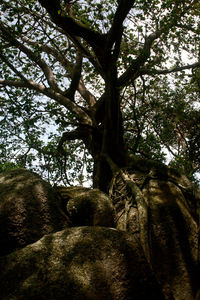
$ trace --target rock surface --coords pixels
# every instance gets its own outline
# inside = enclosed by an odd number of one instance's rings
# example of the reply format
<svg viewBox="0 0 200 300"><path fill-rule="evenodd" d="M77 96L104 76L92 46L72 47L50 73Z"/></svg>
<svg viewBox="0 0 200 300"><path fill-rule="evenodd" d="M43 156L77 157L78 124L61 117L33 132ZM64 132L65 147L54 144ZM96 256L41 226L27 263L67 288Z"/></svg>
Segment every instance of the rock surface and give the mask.
<svg viewBox="0 0 200 300"><path fill-rule="evenodd" d="M92 300L135 300L152 298L156 300L168 299L183 300L199 300L199 260L199 190L194 192L191 183L183 176L165 167L163 168L140 166L136 169L123 169L114 176L109 197L97 189L91 189L80 187L63 187L64 198L60 197L54 189L37 175L29 171L22 169L13 170L0 175L0 287L0 299L5 300L49 299ZM102 227L98 225L111 227L116 225L118 229ZM67 225L76 227L66 229Z"/></svg>
<svg viewBox="0 0 200 300"><path fill-rule="evenodd" d="M0 259L0 294L2 300L11 299L23 300L32 299L48 299L52 300L56 299L85 300L134 300L149 299L149 295L155 300L164 300L160 288L151 272L140 245L134 237L130 237L125 233L113 229L102 227L75 227L52 234L47 235L37 242Z"/></svg>
<svg viewBox="0 0 200 300"><path fill-rule="evenodd" d="M0 255L8 254L18 248L21 248L40 239L43 235L60 230L66 227L68 223L67 220L61 212L59 205L59 202L51 186L37 175L25 169L15 169L0 174L0 251Z"/></svg>
<svg viewBox="0 0 200 300"><path fill-rule="evenodd" d="M98 189L93 189L82 187L61 187L57 189L61 195L64 201L65 205L66 212L69 217L71 221L71 226L99 226L114 227L114 208L112 202L106 194L102 192Z"/></svg>

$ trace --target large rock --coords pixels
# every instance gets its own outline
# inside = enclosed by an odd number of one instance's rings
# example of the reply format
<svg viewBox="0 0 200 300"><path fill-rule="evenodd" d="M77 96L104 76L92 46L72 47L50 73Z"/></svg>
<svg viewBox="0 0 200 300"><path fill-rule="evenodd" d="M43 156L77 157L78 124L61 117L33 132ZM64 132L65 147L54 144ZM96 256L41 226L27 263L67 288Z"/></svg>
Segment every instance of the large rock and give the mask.
<svg viewBox="0 0 200 300"><path fill-rule="evenodd" d="M0 259L0 294L2 300L13 299L27 300L28 299L52 299L89 300L134 300L149 299L160 300L164 299L157 283L144 256L142 249L137 240L129 236L125 233L113 229L102 227L75 227L52 234L47 235L37 242Z"/></svg>
<svg viewBox="0 0 200 300"><path fill-rule="evenodd" d="M91 189L83 187L78 187L60 187L56 189L60 194L63 200L64 205L66 213L69 217L71 221L71 226L99 226L114 227L114 208L111 200L106 194L102 192L98 189Z"/></svg>
<svg viewBox="0 0 200 300"><path fill-rule="evenodd" d="M111 192L111 197L115 207L117 228L133 234L139 238L145 252L147 258L155 274L163 289L166 299L172 299L181 300L185 299L189 300L193 299L199 287L199 283L198 232L199 217L197 208L198 206L198 192L186 177L172 169L165 167L159 166L156 168L149 168L125 169L116 175L113 181Z"/></svg>
<svg viewBox="0 0 200 300"><path fill-rule="evenodd" d="M0 251L0 255L4 255L13 251L18 248L23 247L40 239L43 235L61 230L67 226L67 219L61 211L57 197L50 185L39 177L39 176L25 169L14 169L0 174Z"/></svg>

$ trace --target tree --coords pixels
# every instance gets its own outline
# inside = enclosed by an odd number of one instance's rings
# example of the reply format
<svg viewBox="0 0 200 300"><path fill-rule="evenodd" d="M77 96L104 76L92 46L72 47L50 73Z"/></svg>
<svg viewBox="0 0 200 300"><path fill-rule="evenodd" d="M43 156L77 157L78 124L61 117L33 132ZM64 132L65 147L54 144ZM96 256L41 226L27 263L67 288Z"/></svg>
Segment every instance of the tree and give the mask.
<svg viewBox="0 0 200 300"><path fill-rule="evenodd" d="M193 103L199 98L199 83L198 74L200 65L199 60L199 1L173 1L169 0L161 1L130 0L108 1L79 1L15 0L11 1L3 0L1 6L1 19L0 28L1 44L0 59L2 64L0 86L2 93L0 104L3 109L1 122L4 129L4 141L10 136L9 129L26 144L26 150L18 159L22 165L28 162L32 163L34 156L30 149L36 149L40 156L53 159L64 168L69 149L75 141L82 141L93 160L93 184L106 192L113 174L108 160L110 159L119 167L126 166L130 152L144 157L164 161L163 145L176 157L176 163L183 165L188 161L185 170L191 175L199 169L198 139L199 135L199 114ZM40 135L46 121L57 126L61 138L55 137L54 130L50 133L53 139L46 147L42 142ZM2 153L6 151L2 141ZM187 55L189 63L183 60ZM19 119L22 126L18 126Z"/></svg>

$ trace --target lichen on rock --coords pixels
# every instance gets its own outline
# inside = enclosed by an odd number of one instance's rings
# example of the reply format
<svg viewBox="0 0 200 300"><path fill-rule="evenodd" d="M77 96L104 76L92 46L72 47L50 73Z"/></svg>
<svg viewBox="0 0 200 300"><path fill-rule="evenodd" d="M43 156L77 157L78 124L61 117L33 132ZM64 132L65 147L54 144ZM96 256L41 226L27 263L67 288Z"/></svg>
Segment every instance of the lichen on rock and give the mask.
<svg viewBox="0 0 200 300"><path fill-rule="evenodd" d="M18 248L21 248L40 239L43 235L60 230L68 226L67 220L60 212L60 204L56 194L50 185L46 181L42 180L40 176L32 172L25 169L14 169L0 174L0 242L1 246L0 251L0 255L8 254Z"/></svg>
<svg viewBox="0 0 200 300"><path fill-rule="evenodd" d="M37 242L0 259L0 266L1 270L0 279L0 294L2 300L9 299L18 299L22 300L33 299L67 299L78 300L82 299L89 300L135 300L148 299L150 294L155 299L164 299L160 288L146 260L140 245L137 240L117 230L104 227L76 227L68 229L52 234L47 235Z"/></svg>
<svg viewBox="0 0 200 300"><path fill-rule="evenodd" d="M76 186L71 187L61 187L57 188L57 192L61 195L65 208L66 213L69 217L71 221L71 226L99 226L114 227L114 208L111 199L106 194L102 192L98 189L93 189L82 187Z"/></svg>

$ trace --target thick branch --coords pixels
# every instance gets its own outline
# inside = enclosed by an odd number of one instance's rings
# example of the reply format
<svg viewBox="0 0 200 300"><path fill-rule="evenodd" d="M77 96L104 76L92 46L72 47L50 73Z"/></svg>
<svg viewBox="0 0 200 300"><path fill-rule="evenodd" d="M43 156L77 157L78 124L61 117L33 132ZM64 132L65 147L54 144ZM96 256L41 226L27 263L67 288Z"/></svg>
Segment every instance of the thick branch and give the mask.
<svg viewBox="0 0 200 300"><path fill-rule="evenodd" d="M29 84L27 82L23 81L18 81L6 80L0 79L0 86L3 86L16 87L16 88L21 87L29 88Z"/></svg>
<svg viewBox="0 0 200 300"><path fill-rule="evenodd" d="M77 21L73 18L66 15L64 17L61 13L62 10L60 5L60 1L58 0L39 0L40 4L45 8L50 15L53 21L56 25L60 27L68 34L73 37L77 36L82 38L93 48L96 53L99 53L100 47L100 46L104 45L105 39L105 37L99 33L89 28Z"/></svg>
<svg viewBox="0 0 200 300"><path fill-rule="evenodd" d="M81 140L85 142L85 144L89 147L91 146L89 140L90 142L90 140L89 136L93 129L93 127L89 125L89 126L84 124L83 126L82 124L74 130L69 132L65 132L63 133L58 145L58 151L62 152L65 151L63 147L63 146L66 141L77 140Z"/></svg>
<svg viewBox="0 0 200 300"><path fill-rule="evenodd" d="M71 140L81 139L82 137L79 131L76 128L76 130L69 132L65 132L63 133L58 145L57 150L58 148L58 151L62 152L64 151L63 146L63 145L66 141Z"/></svg>
<svg viewBox="0 0 200 300"><path fill-rule="evenodd" d="M27 80L13 65L9 63L7 59L2 55L0 55L1 59L5 61L8 66L15 72L15 74L19 76L23 81L1 80L0 81L0 85L4 86L17 87L24 87L33 89L38 91L44 93L44 91L45 87L36 83L32 81ZM79 83L77 87L77 89L81 95L86 101L89 105L89 106L93 106L96 102L96 100L94 96L88 91L84 84L82 80L78 80L79 76L76 77L77 81L75 85L75 77L77 71L80 72L81 70L80 57L79 59L79 66L75 67L76 65L74 67L74 71L71 72L71 77L74 78L73 86L71 83L71 87L75 88L77 83ZM53 55L58 61L62 63L62 67L63 65L68 72L72 67L74 65L68 61L63 55L51 47L47 45L39 45L41 48L45 53ZM33 41L26 39L23 40L33 45L36 45L37 43ZM66 104L63 105L66 107ZM67 97L66 94L65 97Z"/></svg>
<svg viewBox="0 0 200 300"><path fill-rule="evenodd" d="M81 78L78 86L78 90L80 94L86 101L89 106L90 107L94 106L96 103L96 99L94 95L87 89L82 79Z"/></svg>
<svg viewBox="0 0 200 300"><path fill-rule="evenodd" d="M102 77L102 69L99 63L95 58L93 54L86 48L80 40L80 39L67 33L66 31L59 27L57 27L56 30L60 31L60 32L68 37L80 51L84 57L87 57L88 59L99 72L101 75ZM57 51L53 48L47 45L38 44L37 42L31 40L24 37L21 37L23 41L24 41L31 45L35 46L39 46L41 50L45 52L54 56L58 61L62 63L65 68L70 64L67 60L65 56L59 50ZM52 25L48 23L49 26L53 26Z"/></svg>
<svg viewBox="0 0 200 300"><path fill-rule="evenodd" d="M83 58L79 50L77 50L76 57L76 64L74 65L72 70L71 77L72 78L70 86L65 95L72 100L74 100L74 96L77 89L78 88L81 76L82 66L82 60Z"/></svg>
<svg viewBox="0 0 200 300"><path fill-rule="evenodd" d="M103 93L101 97L98 100L94 106L95 118L97 123L102 122L102 121L104 118L105 109L106 93Z"/></svg>
<svg viewBox="0 0 200 300"><path fill-rule="evenodd" d="M109 32L108 31L107 40L106 51L110 52L115 42L119 43L119 39L121 41L121 37L119 38L119 35L122 35L123 29L123 23L125 19L131 8L132 8L135 1L136 0L120 0L118 5L117 10L115 14L112 26Z"/></svg>
<svg viewBox="0 0 200 300"><path fill-rule="evenodd" d="M55 30L67 36L81 52L82 52L83 56L87 57L89 60L100 73L101 75L101 68L97 61L96 61L94 56L80 41L80 39L67 33L65 29L64 31L61 27L58 26L54 23L49 22L40 15L33 11L31 12L24 7L23 9L28 13L31 13L38 20L44 19L43 20L43 22ZM63 56L61 52L57 52L61 55L57 56L56 55L56 51L53 51L56 50L52 48L47 45L42 45L42 48L45 53L45 48L48 49L46 52L47 53L54 55L61 63L63 61L59 59ZM23 37L20 37L28 43L29 43L33 45L37 45L37 44L36 42L30 40ZM67 59L64 62L64 66L66 65ZM41 45L42 44L38 44L40 47Z"/></svg>
<svg viewBox="0 0 200 300"><path fill-rule="evenodd" d="M123 86L127 84L128 83L130 79L134 79L140 76L140 69L145 63L150 56L150 53L151 47L153 43L157 38L161 36L162 32L163 31L159 30L154 33L150 34L146 39L143 47L138 57L134 60L133 61L127 70L121 76L118 80L118 84L119 86Z"/></svg>

